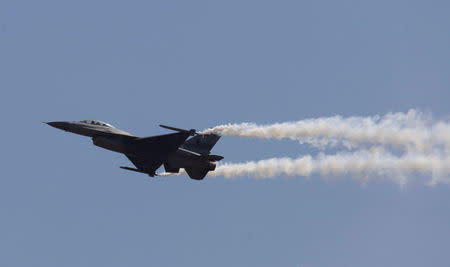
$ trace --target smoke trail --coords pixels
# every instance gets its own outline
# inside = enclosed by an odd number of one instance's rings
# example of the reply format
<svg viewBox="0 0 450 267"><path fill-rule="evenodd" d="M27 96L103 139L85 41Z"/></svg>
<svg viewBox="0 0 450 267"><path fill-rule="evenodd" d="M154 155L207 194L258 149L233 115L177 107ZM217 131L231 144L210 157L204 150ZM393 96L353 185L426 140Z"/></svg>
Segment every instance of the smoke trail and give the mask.
<svg viewBox="0 0 450 267"><path fill-rule="evenodd" d="M396 149L400 149L406 151L414 151L420 153L428 153L436 149L443 150L450 153L450 124L442 121L434 122L430 115L412 109L406 113L389 113L383 116L361 117L351 117L345 118L337 116L303 120L295 122L276 123L269 125L259 125L252 123L230 124L222 125L207 129L201 133L216 133L228 136L271 138L281 139L288 138L312 145L323 149L327 146L334 146L340 144L350 149L356 147L378 145L387 146Z"/></svg>
<svg viewBox="0 0 450 267"><path fill-rule="evenodd" d="M253 176L257 179L268 178L279 176L309 176L317 174L323 177L336 177L349 176L358 181L365 182L372 180L388 180L403 185L414 179L425 178L425 182L430 185L435 185L439 183L450 183L450 124L445 121L434 121L431 115L412 109L405 113L389 113L383 116L359 117L345 117L338 116L308 119L295 122L276 123L269 125L259 125L252 123L227 124L204 130L202 134L215 133L227 136L270 138L282 139L287 138L299 141L323 149L339 145L343 146L351 151L329 155L322 153L317 156L306 155L298 158L273 158L264 160L241 163L231 163L219 164L215 171L209 172L209 176L223 176L227 178L246 176Z"/></svg>
<svg viewBox="0 0 450 267"><path fill-rule="evenodd" d="M415 177L410 174L423 174L430 178L425 182L430 185L441 183L450 183L450 160L449 156L427 155L414 153L410 153L402 156L396 156L390 153L375 151L359 151L352 153L340 153L333 155L329 155L321 154L314 158L308 155L294 159L290 158L273 158L264 160L233 164L227 163L218 166L215 171L209 173L208 176L223 176L228 178L252 175L257 179L264 178L270 178L281 175L292 176L309 176L313 174L319 174L323 177L349 175L354 179L362 182L366 182L371 179L387 179L399 184L404 185Z"/></svg>

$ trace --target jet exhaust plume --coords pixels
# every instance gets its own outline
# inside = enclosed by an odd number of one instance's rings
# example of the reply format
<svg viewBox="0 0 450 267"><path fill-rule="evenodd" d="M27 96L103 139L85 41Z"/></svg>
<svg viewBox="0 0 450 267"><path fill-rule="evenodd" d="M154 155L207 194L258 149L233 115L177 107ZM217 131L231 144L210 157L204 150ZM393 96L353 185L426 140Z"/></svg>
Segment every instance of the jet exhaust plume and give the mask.
<svg viewBox="0 0 450 267"><path fill-rule="evenodd" d="M419 177L425 177L427 184L450 183L450 124L446 121L436 121L428 114L412 109L407 112L389 113L383 116L359 117L361 116L347 117L337 116L307 119L294 122L275 123L268 125L260 125L253 123L227 124L218 126L204 130L201 134L215 133L219 135L258 138L291 139L324 150L329 147L345 148L342 151L332 155L321 152L317 156L307 155L297 158L273 158L264 160L241 163L229 163L219 164L215 171L210 172L208 176L222 176L229 178L244 176L253 176L257 179L268 178L279 176L309 176L317 174L323 177L336 177L349 176L361 182L367 182L371 180L388 180L403 185Z"/></svg>
<svg viewBox="0 0 450 267"><path fill-rule="evenodd" d="M161 177L166 177L176 175L178 175L178 173L164 172L160 173L157 173L156 176Z"/></svg>
<svg viewBox="0 0 450 267"><path fill-rule="evenodd" d="M317 173L323 177L348 175L361 182L367 182L374 179L383 180L389 180L398 184L403 185L415 178L410 174L422 174L428 177L426 183L430 185L434 185L440 183L450 183L450 157L446 156L441 157L437 155L426 155L414 153L410 153L402 156L396 156L390 153L374 151L359 151L355 152L350 152L340 153L332 155L320 154L315 158L310 155L306 155L298 158L274 158L257 161L251 161L243 163L227 163L217 166L216 170L209 173L209 176L223 176L227 178L246 176L253 176L257 179L270 178L282 175L289 176L309 176Z"/></svg>
<svg viewBox="0 0 450 267"><path fill-rule="evenodd" d="M332 147L340 144L349 149L379 145L406 151L413 151L421 153L428 153L436 149L443 149L450 153L450 124L443 121L434 121L430 115L412 109L406 113L389 113L383 116L359 117L346 117L336 116L302 120L294 122L275 123L268 125L260 125L252 123L229 124L221 125L205 130L200 133L215 133L227 136L270 138L282 139L287 138L299 141L323 149L328 146Z"/></svg>

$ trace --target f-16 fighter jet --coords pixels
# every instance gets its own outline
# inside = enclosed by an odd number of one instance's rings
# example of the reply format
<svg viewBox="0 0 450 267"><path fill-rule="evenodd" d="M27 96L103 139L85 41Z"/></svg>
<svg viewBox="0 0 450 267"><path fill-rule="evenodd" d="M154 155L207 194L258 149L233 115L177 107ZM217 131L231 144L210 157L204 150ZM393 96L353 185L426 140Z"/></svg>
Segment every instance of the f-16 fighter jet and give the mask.
<svg viewBox="0 0 450 267"><path fill-rule="evenodd" d="M107 123L95 120L84 120L77 122L47 122L48 125L59 129L86 136L91 137L94 145L116 152L122 153L134 164L136 168L127 167L121 166L122 169L144 173L152 177L157 176L156 170L163 164L166 172L167 173L178 173L180 168L184 168L190 178L197 180L201 180L206 176L209 171L214 171L216 166L215 162L223 159L223 157L218 155L211 155L210 151L221 136L214 134L197 134L195 129L185 130L163 125L159 125L164 128L176 131L176 133L141 138L124 131L118 129Z"/></svg>

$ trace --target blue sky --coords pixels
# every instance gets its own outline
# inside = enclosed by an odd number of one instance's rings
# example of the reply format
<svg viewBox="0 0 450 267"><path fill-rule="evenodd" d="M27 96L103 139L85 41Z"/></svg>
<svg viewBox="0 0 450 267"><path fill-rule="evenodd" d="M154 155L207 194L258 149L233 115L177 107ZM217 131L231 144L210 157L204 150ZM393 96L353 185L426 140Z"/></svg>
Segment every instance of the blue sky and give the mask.
<svg viewBox="0 0 450 267"><path fill-rule="evenodd" d="M447 1L178 1L7 1L0 2L0 120L2 127L0 197L0 266L398 266L449 266L450 226L449 185L429 187L418 181L403 188L388 182L372 182L363 186L345 176L323 180L320 176L255 180L248 177L232 180L217 177L198 182L184 176L156 179L122 170L117 167L130 164L124 156L95 147L88 138L62 132L44 125L41 121L99 119L140 136L148 136L167 132L156 125L161 123L187 128L201 129L229 122L269 123L332 115L375 115L417 108L444 120L450 113L450 37L448 33L450 5ZM317 151L292 141L257 140L223 137L213 150L231 163L280 156L294 157Z"/></svg>

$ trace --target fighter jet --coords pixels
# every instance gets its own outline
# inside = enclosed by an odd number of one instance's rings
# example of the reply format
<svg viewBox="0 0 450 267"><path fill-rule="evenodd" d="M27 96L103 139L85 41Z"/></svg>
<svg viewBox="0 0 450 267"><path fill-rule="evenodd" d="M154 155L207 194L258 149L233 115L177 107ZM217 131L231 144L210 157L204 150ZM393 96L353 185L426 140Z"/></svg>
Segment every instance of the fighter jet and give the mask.
<svg viewBox="0 0 450 267"><path fill-rule="evenodd" d="M66 131L85 136L91 137L94 145L109 150L122 153L134 164L136 168L121 166L119 167L123 169L147 174L151 177L179 173L180 168L184 168L190 178L197 180L201 180L206 176L209 171L214 171L216 166L215 162L222 160L224 157L217 155L211 155L210 151L220 138L220 136L215 134L198 134L195 129L185 130L163 125L159 126L177 132L168 134L141 138L124 131L120 130L109 124L96 120L83 120L78 122L67 122L63 121L49 122L45 123L51 126ZM156 173L156 170L163 164L166 172L163 175Z"/></svg>

